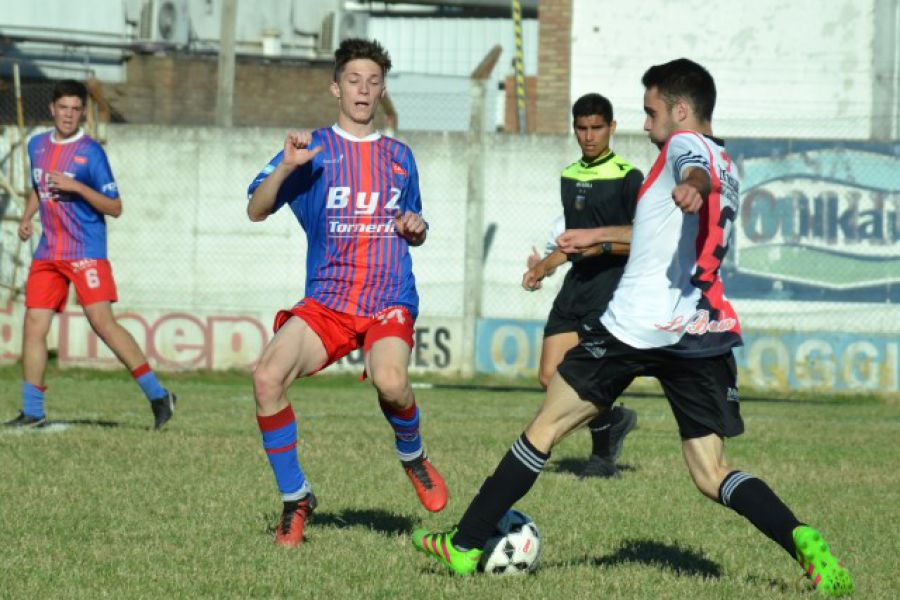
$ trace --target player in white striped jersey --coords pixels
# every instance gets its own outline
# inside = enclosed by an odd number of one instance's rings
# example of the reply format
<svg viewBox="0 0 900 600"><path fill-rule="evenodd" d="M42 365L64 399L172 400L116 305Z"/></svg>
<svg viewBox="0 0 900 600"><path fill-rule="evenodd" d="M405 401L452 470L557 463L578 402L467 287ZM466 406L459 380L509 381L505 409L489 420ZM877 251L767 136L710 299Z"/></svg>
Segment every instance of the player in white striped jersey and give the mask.
<svg viewBox="0 0 900 600"><path fill-rule="evenodd" d="M741 343L737 318L723 291L718 269L728 247L730 227L737 211L739 186L736 171L720 141L713 137L711 123L716 94L713 78L701 65L683 58L649 68L644 77L645 130L661 152L639 194L631 239L631 254L622 279L597 327L566 354L548 388L544 405L480 490L452 534L413 532L413 544L458 572L473 569L499 518L532 487L557 441L608 408L636 376L650 375L660 380L678 425L684 458L692 478L701 493L740 514L794 557L819 591L830 596L850 595L854 588L850 574L831 553L818 531L800 522L764 481L743 471L729 469L725 458L724 439L742 433L736 367L730 348ZM616 242L614 228L603 228L605 239L597 239L590 229L571 229L557 239L560 249L577 253L602 241Z"/></svg>

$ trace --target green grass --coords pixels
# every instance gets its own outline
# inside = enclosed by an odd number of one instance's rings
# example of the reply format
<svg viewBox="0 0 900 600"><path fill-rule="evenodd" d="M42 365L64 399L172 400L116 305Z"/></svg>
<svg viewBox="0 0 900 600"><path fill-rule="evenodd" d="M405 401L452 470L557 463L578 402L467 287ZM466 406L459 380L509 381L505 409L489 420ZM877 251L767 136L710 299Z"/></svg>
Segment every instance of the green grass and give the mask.
<svg viewBox="0 0 900 600"><path fill-rule="evenodd" d="M812 597L796 563L740 517L698 495L683 468L674 421L663 399L642 397L625 400L639 412L639 427L628 439L621 460L629 466L620 480L583 482L574 475L589 449L588 435L579 431L557 448L546 472L518 507L533 517L542 531L543 565L533 577L453 579L412 550L407 534L414 526L445 527L455 523L482 481L523 428L542 399L538 393L432 389L418 390L426 445L451 487L451 502L443 514L431 515L421 509L393 454L392 439L368 385L348 378L316 378L296 384L291 392L299 422L301 460L321 502L307 529L308 542L295 552L274 547L270 534L281 504L259 442L248 375L240 374L165 376L180 398L179 411L166 432L150 433L151 412L127 374L53 370L49 378L48 413L54 421L105 421L111 426L80 424L21 433L0 432L0 598L245 598L249 597L376 598L779 598ZM900 591L897 556L900 509L900 422L897 403L869 399L859 402L746 402L743 407L748 433L727 445L732 464L764 477L801 518L820 528L853 574L862 598L894 598ZM0 417L13 416L18 407L18 370L0 368Z"/></svg>

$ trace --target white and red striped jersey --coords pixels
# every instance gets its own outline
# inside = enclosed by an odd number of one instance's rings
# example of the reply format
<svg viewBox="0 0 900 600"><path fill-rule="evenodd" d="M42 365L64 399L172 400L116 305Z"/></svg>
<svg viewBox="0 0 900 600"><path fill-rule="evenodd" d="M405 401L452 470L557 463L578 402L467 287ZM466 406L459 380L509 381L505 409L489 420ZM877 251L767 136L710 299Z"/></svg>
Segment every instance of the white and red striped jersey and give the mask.
<svg viewBox="0 0 900 600"><path fill-rule="evenodd" d="M663 147L639 193L633 228L630 254L623 276L601 321L610 333L622 342L639 349L660 348L687 356L716 356L741 343L740 327L736 313L725 296L719 270L730 243L732 228L739 204L739 181L736 168L726 153L722 141L691 131L677 131L671 135ZM708 200L698 214L684 214L673 202L672 191L691 167L704 168L710 175L712 187Z"/></svg>

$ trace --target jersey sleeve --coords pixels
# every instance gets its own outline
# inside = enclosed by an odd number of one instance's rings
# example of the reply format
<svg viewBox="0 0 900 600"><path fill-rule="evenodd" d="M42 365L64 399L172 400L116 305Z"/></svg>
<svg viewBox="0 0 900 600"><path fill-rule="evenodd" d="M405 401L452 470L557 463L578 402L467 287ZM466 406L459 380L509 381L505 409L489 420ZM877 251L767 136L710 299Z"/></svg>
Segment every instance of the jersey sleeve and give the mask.
<svg viewBox="0 0 900 600"><path fill-rule="evenodd" d="M404 192L404 204L405 210L413 212L421 216L423 210L419 182L418 172L416 162L411 151L408 154L408 176L406 186Z"/></svg>
<svg viewBox="0 0 900 600"><path fill-rule="evenodd" d="M676 183L680 183L683 175L688 168L698 167L710 172L709 156L709 150L696 134L688 133L680 133L674 135L670 140L667 146L666 162Z"/></svg>
<svg viewBox="0 0 900 600"><path fill-rule="evenodd" d="M115 180L106 153L98 143L92 147L91 152L92 156L90 162L90 187L111 199L119 199L119 191Z"/></svg>
<svg viewBox="0 0 900 600"><path fill-rule="evenodd" d="M552 226L548 232L548 236L545 247L545 257L557 249L556 239L565 231L565 219L564 215L559 215L553 222Z"/></svg>
<svg viewBox="0 0 900 600"><path fill-rule="evenodd" d="M303 185L304 176L310 169L310 163L307 163L290 174L282 184L276 195L276 201L272 208L271 213L278 211L281 207L295 199L303 190ZM247 193L248 201L255 191L262 183L276 168L283 160L283 151L279 151L267 164L253 180L248 187Z"/></svg>
<svg viewBox="0 0 900 600"><path fill-rule="evenodd" d="M622 204L622 214L626 215L629 223L633 222L636 209L638 195L644 180L644 176L640 170L634 168L627 173L624 179L623 193L621 198Z"/></svg>
<svg viewBox="0 0 900 600"><path fill-rule="evenodd" d="M29 176L31 183L32 189L36 191L38 188L38 182L35 177L37 173L37 168L35 167L34 148L37 143L37 136L33 136L28 140L27 147L27 151L30 165Z"/></svg>

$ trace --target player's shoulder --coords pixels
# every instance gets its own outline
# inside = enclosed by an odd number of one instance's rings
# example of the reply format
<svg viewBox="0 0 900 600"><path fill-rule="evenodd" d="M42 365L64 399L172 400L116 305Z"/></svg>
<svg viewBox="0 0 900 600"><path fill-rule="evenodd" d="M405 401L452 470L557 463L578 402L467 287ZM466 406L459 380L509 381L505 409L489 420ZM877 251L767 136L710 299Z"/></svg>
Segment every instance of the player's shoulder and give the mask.
<svg viewBox="0 0 900 600"><path fill-rule="evenodd" d="M681 148L685 147L704 148L708 148L709 144L706 137L702 134L696 131L690 130L677 130L670 135L665 144L668 147L676 147Z"/></svg>
<svg viewBox="0 0 900 600"><path fill-rule="evenodd" d="M30 136L27 140L27 146L29 150L36 147L41 144L46 144L49 140L53 131L54 130L50 129L45 131L36 133Z"/></svg>
<svg viewBox="0 0 900 600"><path fill-rule="evenodd" d="M561 173L561 177L566 178L576 178L576 176L583 168L581 161L582 160L578 160L571 163L562 169Z"/></svg>
<svg viewBox="0 0 900 600"><path fill-rule="evenodd" d="M100 153L105 154L105 151L102 145L99 141L85 133L82 136L80 140L82 147L93 153Z"/></svg>

